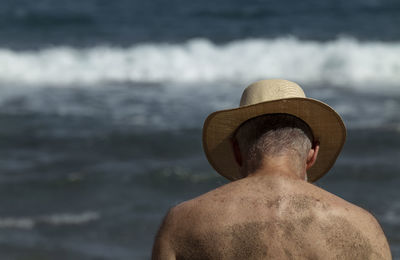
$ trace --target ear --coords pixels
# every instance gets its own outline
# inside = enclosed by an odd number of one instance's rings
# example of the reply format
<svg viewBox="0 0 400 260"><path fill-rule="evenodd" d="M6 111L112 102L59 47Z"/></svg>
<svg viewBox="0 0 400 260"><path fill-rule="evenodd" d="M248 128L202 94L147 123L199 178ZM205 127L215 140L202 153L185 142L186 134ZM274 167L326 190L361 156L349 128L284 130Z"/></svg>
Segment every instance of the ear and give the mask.
<svg viewBox="0 0 400 260"><path fill-rule="evenodd" d="M232 138L231 141L234 154L236 162L237 162L239 166L242 166L242 155L241 155L239 146L238 142L236 138Z"/></svg>
<svg viewBox="0 0 400 260"><path fill-rule="evenodd" d="M309 152L307 157L306 166L306 170L310 169L314 164L316 161L318 155L319 149L320 147L319 142L315 142Z"/></svg>

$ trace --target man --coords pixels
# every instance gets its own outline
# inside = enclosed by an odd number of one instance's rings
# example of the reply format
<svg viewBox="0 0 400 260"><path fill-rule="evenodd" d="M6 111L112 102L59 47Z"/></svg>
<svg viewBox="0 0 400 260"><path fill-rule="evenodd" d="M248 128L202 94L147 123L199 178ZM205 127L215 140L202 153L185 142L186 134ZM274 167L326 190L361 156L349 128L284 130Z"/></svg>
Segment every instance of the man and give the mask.
<svg viewBox="0 0 400 260"><path fill-rule="evenodd" d="M206 119L203 129L203 146L208 159L216 171L233 182L216 189L189 201L184 202L171 209L165 218L156 238L153 250L153 259L353 259L391 259L391 253L383 231L373 216L364 210L310 183L322 177L333 165L344 143L346 133L344 125L339 115L331 108L322 102L305 97L303 90L295 83L284 80L264 80L252 84L244 91L239 108L214 112Z"/></svg>

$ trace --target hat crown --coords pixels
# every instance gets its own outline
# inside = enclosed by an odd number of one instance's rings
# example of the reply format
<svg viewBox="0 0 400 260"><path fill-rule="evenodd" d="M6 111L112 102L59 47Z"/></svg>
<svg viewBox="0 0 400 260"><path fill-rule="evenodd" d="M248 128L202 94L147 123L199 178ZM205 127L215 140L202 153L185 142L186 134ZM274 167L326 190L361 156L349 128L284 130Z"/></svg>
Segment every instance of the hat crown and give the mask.
<svg viewBox="0 0 400 260"><path fill-rule="evenodd" d="M297 97L306 98L305 94L301 87L295 83L287 80L275 79L270 80L264 80L258 81L248 86L244 91L242 95L240 103L240 107L259 103L267 101L271 101L276 100L288 98L299 98Z"/></svg>

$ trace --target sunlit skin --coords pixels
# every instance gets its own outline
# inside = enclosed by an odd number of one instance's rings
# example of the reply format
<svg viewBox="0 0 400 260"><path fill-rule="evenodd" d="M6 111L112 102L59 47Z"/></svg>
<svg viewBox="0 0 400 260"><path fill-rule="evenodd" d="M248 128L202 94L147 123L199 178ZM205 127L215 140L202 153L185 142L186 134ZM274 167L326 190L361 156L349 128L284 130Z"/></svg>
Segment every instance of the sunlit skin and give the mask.
<svg viewBox="0 0 400 260"><path fill-rule="evenodd" d="M171 209L165 218L154 243L152 259L320 259L391 259L391 253L385 236L379 224L371 214L364 210L306 181L306 172L316 161L320 145L314 144L303 162L289 154L276 157L265 157L259 169L242 179L227 184L191 200L182 203ZM242 166L243 159L237 147L235 153L238 164Z"/></svg>

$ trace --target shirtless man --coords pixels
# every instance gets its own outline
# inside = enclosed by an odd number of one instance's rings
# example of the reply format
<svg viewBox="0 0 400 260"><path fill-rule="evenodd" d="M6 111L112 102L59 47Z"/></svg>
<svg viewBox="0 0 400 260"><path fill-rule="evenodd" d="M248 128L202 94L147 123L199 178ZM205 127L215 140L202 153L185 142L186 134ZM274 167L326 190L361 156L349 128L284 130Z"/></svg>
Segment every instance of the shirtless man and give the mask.
<svg viewBox="0 0 400 260"><path fill-rule="evenodd" d="M216 171L232 182L189 201L184 202L171 209L165 218L155 240L152 259L241 259L391 259L391 253L383 231L374 217L366 211L310 183L318 179L331 168L343 145L345 138L345 129L342 121L333 109L319 101L306 98L301 88L295 83L282 80L265 80L250 85L243 94L240 108L215 112L208 117L203 128L203 144L208 159Z"/></svg>

